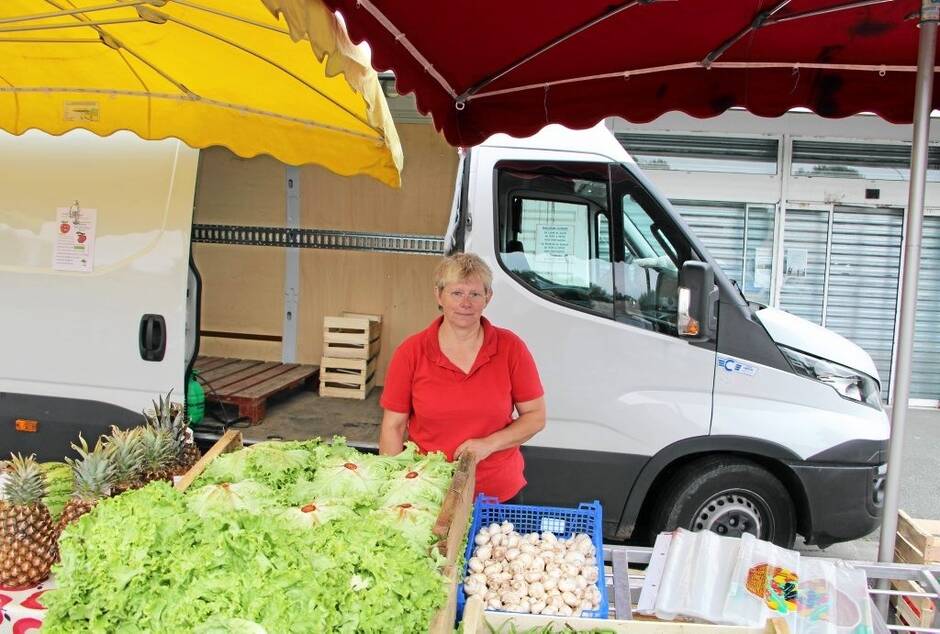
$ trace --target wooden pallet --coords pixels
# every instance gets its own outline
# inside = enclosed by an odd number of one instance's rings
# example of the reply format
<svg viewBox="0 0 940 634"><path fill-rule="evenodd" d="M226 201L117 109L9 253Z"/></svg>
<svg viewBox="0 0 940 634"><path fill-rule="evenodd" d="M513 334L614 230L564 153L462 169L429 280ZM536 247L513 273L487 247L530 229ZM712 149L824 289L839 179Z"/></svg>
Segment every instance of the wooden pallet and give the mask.
<svg viewBox="0 0 940 634"><path fill-rule="evenodd" d="M319 391L320 397L337 397L364 400L368 395L375 384L375 372L377 364L377 356L370 359L333 358L325 356L321 358Z"/></svg>
<svg viewBox="0 0 940 634"><path fill-rule="evenodd" d="M319 366L212 357L198 357L195 366L204 382L209 386L206 390L206 401L217 402L237 407L239 416L247 417L252 424L257 424L265 417L267 400L273 396L309 383L314 384L319 373Z"/></svg>
<svg viewBox="0 0 940 634"><path fill-rule="evenodd" d="M372 318L376 316L363 315L352 317L345 316L341 317L328 316L324 318L323 356L333 358L348 358L371 359L379 354L381 343L381 321Z"/></svg>
<svg viewBox="0 0 940 634"><path fill-rule="evenodd" d="M475 461L472 455L465 453L457 462L454 476L446 493L432 532L439 539L435 546L444 559L440 571L448 580L448 597L444 606L437 612L428 628L429 634L453 634L456 617L456 606L458 567L458 558L463 549L470 521L475 483ZM228 430L215 444L187 473L175 486L177 490L185 492L215 458L222 454L242 449L242 436L238 430Z"/></svg>

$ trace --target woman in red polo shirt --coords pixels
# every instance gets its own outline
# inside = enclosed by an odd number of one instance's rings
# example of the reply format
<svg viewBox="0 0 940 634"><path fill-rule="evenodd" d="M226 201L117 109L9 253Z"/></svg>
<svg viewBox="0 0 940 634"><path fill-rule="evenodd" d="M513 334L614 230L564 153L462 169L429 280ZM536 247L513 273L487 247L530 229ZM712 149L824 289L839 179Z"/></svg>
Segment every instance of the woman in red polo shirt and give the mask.
<svg viewBox="0 0 940 634"><path fill-rule="evenodd" d="M477 459L476 490L505 501L515 498L526 484L523 473L524 463L519 447L545 426L545 407L542 387L534 360L522 340L511 331L493 326L481 313L492 298L492 272L477 255L460 254L443 259L435 274L435 295L443 314L426 329L406 339L394 353L387 372L381 402L384 412L379 443L381 455L394 455L402 451L405 431L423 452L442 451L450 461L469 451Z"/></svg>

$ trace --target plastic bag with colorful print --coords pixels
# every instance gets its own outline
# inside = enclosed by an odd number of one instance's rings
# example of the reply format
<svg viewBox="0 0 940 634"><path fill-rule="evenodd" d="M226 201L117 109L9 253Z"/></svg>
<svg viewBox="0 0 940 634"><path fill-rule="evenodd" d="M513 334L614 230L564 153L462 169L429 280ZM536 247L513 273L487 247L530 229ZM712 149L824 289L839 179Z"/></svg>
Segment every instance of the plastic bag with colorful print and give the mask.
<svg viewBox="0 0 940 634"><path fill-rule="evenodd" d="M749 534L744 534L741 539L741 545L724 606L723 617L726 622L738 625L762 625L768 618L785 617L796 612L800 561L799 553L776 546L768 542L762 541Z"/></svg>

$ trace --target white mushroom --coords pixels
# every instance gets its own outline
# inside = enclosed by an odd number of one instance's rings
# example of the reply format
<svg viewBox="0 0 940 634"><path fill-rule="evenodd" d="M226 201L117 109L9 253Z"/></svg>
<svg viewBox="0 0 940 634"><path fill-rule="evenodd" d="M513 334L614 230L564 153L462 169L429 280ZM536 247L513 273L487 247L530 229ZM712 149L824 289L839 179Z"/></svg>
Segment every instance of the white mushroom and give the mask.
<svg viewBox="0 0 940 634"><path fill-rule="evenodd" d="M546 608L546 603L542 600L536 600L530 603L530 612L533 614L542 614L544 609Z"/></svg>
<svg viewBox="0 0 940 634"><path fill-rule="evenodd" d="M525 552L520 552L518 559L515 561L521 562L524 568L527 569L529 568L534 558L532 554Z"/></svg>
<svg viewBox="0 0 940 634"><path fill-rule="evenodd" d="M471 578L465 582L464 587L464 591L468 596L479 595L485 593L486 589L485 585L481 584L476 580Z"/></svg>
<svg viewBox="0 0 940 634"><path fill-rule="evenodd" d="M546 596L546 591L542 583L535 581L537 582L530 583L528 587L528 595L534 598L539 599Z"/></svg>
<svg viewBox="0 0 940 634"><path fill-rule="evenodd" d="M581 575L589 584L593 584L597 582L598 578L598 571L596 567L587 567L582 569Z"/></svg>
<svg viewBox="0 0 940 634"><path fill-rule="evenodd" d="M493 559L497 561L503 561L506 559L507 547L500 545L496 545L493 549Z"/></svg>
<svg viewBox="0 0 940 634"><path fill-rule="evenodd" d="M584 576L579 575L574 577L574 581L578 589L583 590L587 587L588 583Z"/></svg>
<svg viewBox="0 0 940 634"><path fill-rule="evenodd" d="M559 609L559 615L567 617L574 615L574 611L570 606L566 605L562 605Z"/></svg>
<svg viewBox="0 0 940 634"><path fill-rule="evenodd" d="M527 570L524 575L526 582L530 584L538 582L542 580L544 573L539 571ZM517 561L513 563L518 563Z"/></svg>
<svg viewBox="0 0 940 634"><path fill-rule="evenodd" d="M484 545L477 548L475 555L480 561L485 562L491 559L492 553L492 547L488 545Z"/></svg>
<svg viewBox="0 0 940 634"><path fill-rule="evenodd" d="M581 567L570 563L564 563L560 566L563 576L569 577L573 577L578 575L581 571Z"/></svg>
<svg viewBox="0 0 940 634"><path fill-rule="evenodd" d="M524 554L535 555L539 550L532 544L527 541L523 541L519 546L520 551Z"/></svg>
<svg viewBox="0 0 940 634"><path fill-rule="evenodd" d="M484 570L485 566L482 560L477 557L471 557L468 561L468 567L471 571L476 572L481 572Z"/></svg>
<svg viewBox="0 0 940 634"><path fill-rule="evenodd" d="M504 521L500 527L501 532L505 535L507 535L513 532L513 524L508 521Z"/></svg>
<svg viewBox="0 0 940 634"><path fill-rule="evenodd" d="M511 533L507 540L507 545L510 549L519 548L521 542L520 537L517 533Z"/></svg>
<svg viewBox="0 0 940 634"><path fill-rule="evenodd" d="M585 556L578 550L569 550L564 557L564 561L570 563L580 566L582 566L585 564L586 560Z"/></svg>
<svg viewBox="0 0 940 634"><path fill-rule="evenodd" d="M580 605L580 601L578 597L574 593L570 592L563 592L561 597L565 604L571 607L575 607Z"/></svg>
<svg viewBox="0 0 940 634"><path fill-rule="evenodd" d="M531 570L539 572L546 570L546 563L544 559L538 556L533 558L530 568Z"/></svg>
<svg viewBox="0 0 940 634"><path fill-rule="evenodd" d="M488 532L491 536L501 532L500 529L500 525L494 522L495 523L491 523L488 527Z"/></svg>
<svg viewBox="0 0 940 634"><path fill-rule="evenodd" d="M510 582L510 586L513 591L519 593L521 597L528 596L530 591L528 585L524 580L516 579L512 579Z"/></svg>
<svg viewBox="0 0 940 634"><path fill-rule="evenodd" d="M512 561L516 559L522 552L517 548L512 547L508 547L505 552L505 557L508 561Z"/></svg>
<svg viewBox="0 0 940 634"><path fill-rule="evenodd" d="M477 546L482 546L488 543L490 538L488 534L481 531L475 536L474 541Z"/></svg>
<svg viewBox="0 0 940 634"><path fill-rule="evenodd" d="M520 559L515 559L509 563L509 568L514 574L523 573L527 568L526 564Z"/></svg>
<svg viewBox="0 0 940 634"><path fill-rule="evenodd" d="M556 543L558 540L556 536L552 532L546 531L541 533L541 540L544 542L548 542L552 544Z"/></svg>
<svg viewBox="0 0 940 634"><path fill-rule="evenodd" d="M489 578L492 578L496 574L502 571L504 565L500 562L495 562L485 566L483 573Z"/></svg>
<svg viewBox="0 0 940 634"><path fill-rule="evenodd" d="M504 572L499 572L491 576L490 579L493 582L499 584L508 583L512 578L511 573L503 571Z"/></svg>
<svg viewBox="0 0 940 634"><path fill-rule="evenodd" d="M499 598L494 598L487 601L487 608L494 610L502 610L502 603Z"/></svg>
<svg viewBox="0 0 940 634"><path fill-rule="evenodd" d="M558 580L558 589L563 593L570 593L576 589L576 582L570 577L564 577Z"/></svg>
<svg viewBox="0 0 940 634"><path fill-rule="evenodd" d="M545 574L547 575L543 575L542 583L546 591L557 590L558 578L552 576Z"/></svg>

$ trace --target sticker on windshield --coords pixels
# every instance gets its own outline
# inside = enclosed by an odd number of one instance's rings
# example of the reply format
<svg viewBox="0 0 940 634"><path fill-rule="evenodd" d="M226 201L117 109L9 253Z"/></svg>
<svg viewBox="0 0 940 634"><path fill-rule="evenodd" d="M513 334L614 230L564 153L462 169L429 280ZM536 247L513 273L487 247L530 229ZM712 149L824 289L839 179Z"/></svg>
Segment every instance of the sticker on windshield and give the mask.
<svg viewBox="0 0 940 634"><path fill-rule="evenodd" d="M719 356L717 360L718 367L730 373L736 373L743 374L747 376L754 376L758 369L754 366L746 364L732 358Z"/></svg>

